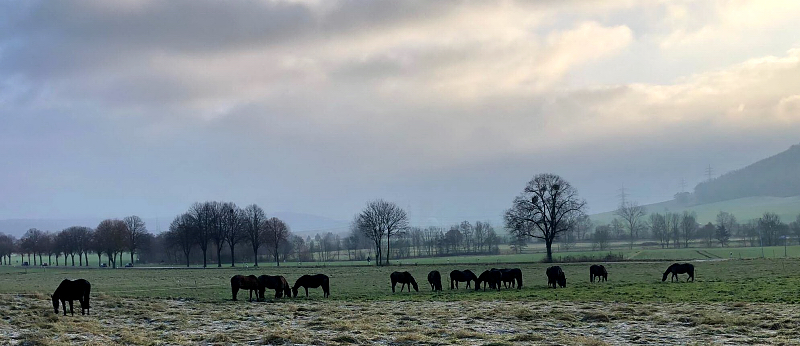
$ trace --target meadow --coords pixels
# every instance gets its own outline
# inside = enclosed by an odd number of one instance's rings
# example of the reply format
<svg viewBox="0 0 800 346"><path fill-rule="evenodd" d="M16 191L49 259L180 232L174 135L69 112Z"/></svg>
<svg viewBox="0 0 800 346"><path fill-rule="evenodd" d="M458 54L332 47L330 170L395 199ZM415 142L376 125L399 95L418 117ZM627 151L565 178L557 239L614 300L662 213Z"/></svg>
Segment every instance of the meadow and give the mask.
<svg viewBox="0 0 800 346"><path fill-rule="evenodd" d="M450 290L446 281L442 292L432 292L426 281L427 272L438 269L446 280L452 269L469 269L478 272L497 265L424 264L383 267L367 266L291 267L180 269L148 268L101 269L0 267L0 344L25 345L106 344L162 345L185 344L433 344L624 344L635 343L660 344L799 344L795 335L800 335L800 258L766 259L696 261L696 282L662 282L661 275L670 262L658 261L607 263L609 282L589 283L588 263L560 264L567 276L567 288L551 289L546 286L545 263L521 263L502 265L523 269L524 288L480 291L464 289ZM231 301L229 278L235 274L284 275L292 284L301 274L326 273L331 279L331 298L323 299L321 289L309 289L309 298L269 299L264 302L247 302L247 292L239 292L239 302ZM63 278L85 278L92 283L92 316L55 316L48 296ZM389 274L395 270L412 272L419 284L420 292L391 293Z"/></svg>

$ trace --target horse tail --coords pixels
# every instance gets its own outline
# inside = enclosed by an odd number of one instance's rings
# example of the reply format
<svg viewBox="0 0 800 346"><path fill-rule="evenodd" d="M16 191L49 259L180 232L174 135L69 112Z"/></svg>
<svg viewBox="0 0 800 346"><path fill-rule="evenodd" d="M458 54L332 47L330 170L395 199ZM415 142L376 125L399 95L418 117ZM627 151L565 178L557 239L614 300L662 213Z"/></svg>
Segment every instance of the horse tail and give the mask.
<svg viewBox="0 0 800 346"><path fill-rule="evenodd" d="M523 279L521 273L520 274L517 279L517 288L520 289L522 288L523 283Z"/></svg>

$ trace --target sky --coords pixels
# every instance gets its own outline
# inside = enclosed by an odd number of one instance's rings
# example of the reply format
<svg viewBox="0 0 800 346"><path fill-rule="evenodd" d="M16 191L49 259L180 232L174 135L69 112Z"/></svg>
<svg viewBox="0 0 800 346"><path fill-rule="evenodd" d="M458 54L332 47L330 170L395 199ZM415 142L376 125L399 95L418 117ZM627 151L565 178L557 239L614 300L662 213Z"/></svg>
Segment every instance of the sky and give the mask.
<svg viewBox="0 0 800 346"><path fill-rule="evenodd" d="M793 0L643 1L358 1L318 0L296 1L3 1L0 9L0 219L113 218L131 215L169 220L199 200L233 201L241 206L256 203L269 213L286 212L318 215L335 220L349 221L371 200L383 198L408 210L412 224L445 226L460 221L497 221L534 174L555 173L569 181L587 201L590 214L615 209L623 186L628 199L643 204L663 201L703 180L710 165L715 176L780 152L800 142L800 4Z"/></svg>

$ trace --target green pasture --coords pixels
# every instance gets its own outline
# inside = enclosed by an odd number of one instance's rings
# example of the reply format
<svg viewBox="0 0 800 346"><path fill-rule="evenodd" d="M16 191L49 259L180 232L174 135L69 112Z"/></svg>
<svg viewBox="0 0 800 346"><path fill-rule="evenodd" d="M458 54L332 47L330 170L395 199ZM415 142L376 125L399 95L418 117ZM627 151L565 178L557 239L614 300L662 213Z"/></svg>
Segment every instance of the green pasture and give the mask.
<svg viewBox="0 0 800 346"><path fill-rule="evenodd" d="M551 289L547 287L545 272L547 264L539 263L507 264L502 267L519 267L523 270L524 289L505 289L498 291L477 291L464 289L450 290L447 280L449 272L454 269L471 269L477 274L496 265L427 264L380 267L371 266L291 267L180 269L146 268L98 269L0 267L0 294L32 294L45 299L63 278L84 278L92 282L92 295L100 298L109 297L164 298L225 302L230 301L230 277L236 274L255 274L283 275L292 283L302 274L326 273L331 279L331 299L347 301L388 300L549 300L647 302L767 302L800 303L800 259L768 259L696 261L696 281L675 283L661 282L661 275L670 262L622 262L605 264L609 272L609 282L589 283L588 263L560 264L567 276L568 288ZM389 274L393 271L406 271L413 273L421 291L409 293L391 292ZM432 269L442 272L444 291L433 293L426 281L427 275ZM309 299L323 299L321 289L311 289ZM246 298L247 292L240 293L239 299Z"/></svg>

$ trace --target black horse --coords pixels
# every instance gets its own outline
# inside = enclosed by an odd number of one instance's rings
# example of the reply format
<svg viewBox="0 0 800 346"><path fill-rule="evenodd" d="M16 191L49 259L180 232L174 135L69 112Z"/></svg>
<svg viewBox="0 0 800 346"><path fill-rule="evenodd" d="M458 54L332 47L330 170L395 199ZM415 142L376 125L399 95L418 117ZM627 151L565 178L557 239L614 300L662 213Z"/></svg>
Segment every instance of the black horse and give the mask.
<svg viewBox="0 0 800 346"><path fill-rule="evenodd" d="M546 274L548 278L548 287L556 288L556 284L564 289L566 286L566 281L565 274L559 266L551 266L546 270Z"/></svg>
<svg viewBox="0 0 800 346"><path fill-rule="evenodd" d="M500 285L502 278L502 274L499 270L493 269L495 270L486 270L477 278L475 286L476 291L481 288L481 283L483 283L483 288L485 292L486 289L487 283L490 289L495 289L500 290Z"/></svg>
<svg viewBox="0 0 800 346"><path fill-rule="evenodd" d="M249 301L252 301L253 292L257 293L256 294L256 298L259 299L259 283L258 278L254 275L242 276L244 275L236 275L231 278L232 300L235 301L237 300L238 291L241 289L248 289L250 294Z"/></svg>
<svg viewBox="0 0 800 346"><path fill-rule="evenodd" d="M590 282L594 282L595 278L597 278L598 282L603 281L607 281L607 276L608 274L605 267L602 265L593 265L591 266L590 267Z"/></svg>
<svg viewBox="0 0 800 346"><path fill-rule="evenodd" d="M417 283L411 274L407 271L404 272L393 272L390 276L392 287L392 292L395 292L395 287L396 283L401 283L401 293L407 283L409 293L412 286L418 293L418 287Z"/></svg>
<svg viewBox="0 0 800 346"><path fill-rule="evenodd" d="M497 269L493 268L490 270L499 270L502 275L501 280L503 283L503 287L506 288L510 287L512 288L516 287L521 290L522 286L522 273L521 269L517 268L505 269Z"/></svg>
<svg viewBox="0 0 800 346"><path fill-rule="evenodd" d="M259 299L265 299L265 289L273 289L275 292L275 298L280 298L284 296L291 297L291 289L287 281L284 276L278 276L262 275L258 277L259 291Z"/></svg>
<svg viewBox="0 0 800 346"><path fill-rule="evenodd" d="M441 277L440 272L435 270L431 271L428 275L428 281L431 286L432 291L440 291L442 290Z"/></svg>
<svg viewBox="0 0 800 346"><path fill-rule="evenodd" d="M330 295L329 280L329 276L322 274L317 274L315 275L304 275L300 277L292 288L293 297L297 296L299 287L304 287L305 289L306 297L308 297L308 288L315 288L322 287L323 291L323 295L326 299Z"/></svg>
<svg viewBox="0 0 800 346"><path fill-rule="evenodd" d="M55 314L58 314L59 304L60 300L65 317L67 315L66 304L67 300L69 303L70 312L74 317L73 304L73 300L79 300L81 307L81 314L84 315L84 309L86 310L85 314L89 315L89 310L90 306L89 302L90 298L91 284L85 279L72 280L64 279L51 296L53 306Z"/></svg>
<svg viewBox="0 0 800 346"><path fill-rule="evenodd" d="M671 283L674 279L679 281L678 274L688 274L687 283L691 279L692 283L694 280L694 275L695 271L693 265L689 263L684 263L680 264L675 262L674 264L670 265L663 275L662 282L666 280L668 275L671 273L672 275L671 279Z"/></svg>
<svg viewBox="0 0 800 346"><path fill-rule="evenodd" d="M458 283L466 281L466 288L470 288L471 282L477 280L477 277L472 271L468 270L461 271L457 270L453 270L450 274L450 289L458 289Z"/></svg>

